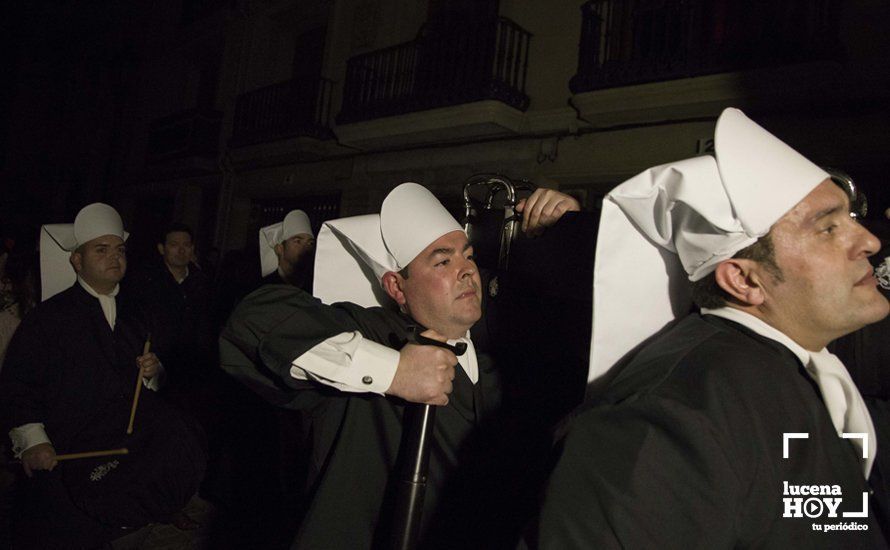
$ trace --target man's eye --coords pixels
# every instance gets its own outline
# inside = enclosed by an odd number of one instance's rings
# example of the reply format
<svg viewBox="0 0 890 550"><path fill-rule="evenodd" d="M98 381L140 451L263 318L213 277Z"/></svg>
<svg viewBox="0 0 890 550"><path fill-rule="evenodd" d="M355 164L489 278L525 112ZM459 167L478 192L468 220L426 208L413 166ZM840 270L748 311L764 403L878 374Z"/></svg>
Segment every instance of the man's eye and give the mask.
<svg viewBox="0 0 890 550"><path fill-rule="evenodd" d="M475 262L476 260L476 256L475 254L471 254L467 256L467 260Z"/></svg>
<svg viewBox="0 0 890 550"><path fill-rule="evenodd" d="M444 266L449 264L450 263L450 259L445 259L435 264L435 266Z"/></svg>
<svg viewBox="0 0 890 550"><path fill-rule="evenodd" d="M822 230L823 233L832 234L837 227L837 225L836 224L832 224Z"/></svg>

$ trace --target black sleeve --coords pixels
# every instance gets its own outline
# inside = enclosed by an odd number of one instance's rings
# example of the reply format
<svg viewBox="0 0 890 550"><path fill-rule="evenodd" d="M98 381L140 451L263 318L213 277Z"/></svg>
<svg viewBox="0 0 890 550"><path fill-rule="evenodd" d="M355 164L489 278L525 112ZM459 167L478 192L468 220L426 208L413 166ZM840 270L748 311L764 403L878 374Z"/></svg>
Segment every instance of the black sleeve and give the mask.
<svg viewBox="0 0 890 550"><path fill-rule="evenodd" d="M652 397L627 406L597 408L579 416L564 443L564 450L549 482L536 530L527 537L532 546L550 549L599 548L730 548L735 540L737 478L725 449L716 439L709 420L700 412L674 401Z"/></svg>
<svg viewBox="0 0 890 550"><path fill-rule="evenodd" d="M0 430L6 435L11 428L34 422L45 422L49 405L57 395L59 382L59 366L63 364L63 360L57 353L57 348L53 343L58 336L50 334L37 315L31 314L24 319L11 340L0 377Z"/></svg>
<svg viewBox="0 0 890 550"><path fill-rule="evenodd" d="M269 401L280 406L298 407L294 390L319 389L318 384L294 379L289 373L293 360L325 340L342 332L359 331L366 337L384 345L391 345L389 334L399 331L399 324L393 320L394 315L379 308L366 309L352 304L325 305L299 288L280 285L262 287L245 298L235 309L220 337L220 359L222 368Z"/></svg>

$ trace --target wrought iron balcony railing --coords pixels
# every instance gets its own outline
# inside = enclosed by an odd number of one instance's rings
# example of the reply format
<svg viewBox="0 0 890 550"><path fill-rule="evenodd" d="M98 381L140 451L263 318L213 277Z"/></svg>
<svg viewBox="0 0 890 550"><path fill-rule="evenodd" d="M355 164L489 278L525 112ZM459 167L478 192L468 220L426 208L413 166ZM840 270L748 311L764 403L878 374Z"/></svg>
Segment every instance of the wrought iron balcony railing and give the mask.
<svg viewBox="0 0 890 550"><path fill-rule="evenodd" d="M582 29L579 49L577 74L571 79L570 87L573 94L607 88L754 68L837 58L840 54L834 22L837 17L837 0L796 0L792 2L737 0L590 0L582 5Z"/></svg>
<svg viewBox="0 0 890 550"><path fill-rule="evenodd" d="M436 27L435 32L424 32L413 41L353 57L348 60L342 109L336 120L341 124L488 99L498 100L524 111L530 102L525 90L531 34L507 18L472 22L458 21Z"/></svg>
<svg viewBox="0 0 890 550"><path fill-rule="evenodd" d="M151 123L149 135L147 160L150 165L169 160L190 157L198 157L215 159L219 150L219 141L222 113L214 110L194 108L158 119Z"/></svg>
<svg viewBox="0 0 890 550"><path fill-rule="evenodd" d="M332 135L330 128L332 80L324 78L310 80L296 79L278 83L242 94L238 97L235 110L232 145L240 146L300 136L326 139Z"/></svg>

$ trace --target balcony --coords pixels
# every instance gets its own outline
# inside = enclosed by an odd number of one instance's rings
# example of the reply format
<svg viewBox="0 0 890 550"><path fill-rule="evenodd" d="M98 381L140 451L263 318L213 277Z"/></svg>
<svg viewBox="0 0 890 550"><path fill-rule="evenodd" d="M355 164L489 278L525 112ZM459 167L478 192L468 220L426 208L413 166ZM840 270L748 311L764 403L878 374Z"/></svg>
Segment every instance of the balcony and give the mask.
<svg viewBox="0 0 890 550"><path fill-rule="evenodd" d="M837 56L838 45L832 23L836 17L834 2L823 0L804 0L792 2L751 2L747 0L647 0L591 0L582 5L582 31L579 49L578 71L569 84L575 94L600 89L725 72L827 59Z"/></svg>
<svg viewBox="0 0 890 550"><path fill-rule="evenodd" d="M219 150L219 138L222 113L214 110L194 108L155 120L150 126L148 142L147 164L156 165L177 160L190 159L206 166L211 170L216 169L216 161Z"/></svg>
<svg viewBox="0 0 890 550"><path fill-rule="evenodd" d="M575 96L572 100L583 116L595 125L626 124L686 117L711 116L728 104L745 105L747 100L769 94L786 97L789 102L813 95L828 71L833 73L842 54L834 22L838 19L837 0L801 0L793 2L751 2L747 0L590 0L581 6L582 26L578 57L578 70L568 85Z"/></svg>
<svg viewBox="0 0 890 550"><path fill-rule="evenodd" d="M531 34L508 19L502 17L487 21L451 23L447 28L438 27L434 32L423 33L413 41L357 56L348 60L342 110L336 119L340 125L487 100L495 100L520 111L527 109L529 101L525 88Z"/></svg>
<svg viewBox="0 0 890 550"><path fill-rule="evenodd" d="M273 141L304 137L316 140L323 140L332 137L330 126L332 81L324 78L309 80L291 80L274 84L257 90L241 94L237 100L234 118L233 134L230 142L233 147L239 147Z"/></svg>

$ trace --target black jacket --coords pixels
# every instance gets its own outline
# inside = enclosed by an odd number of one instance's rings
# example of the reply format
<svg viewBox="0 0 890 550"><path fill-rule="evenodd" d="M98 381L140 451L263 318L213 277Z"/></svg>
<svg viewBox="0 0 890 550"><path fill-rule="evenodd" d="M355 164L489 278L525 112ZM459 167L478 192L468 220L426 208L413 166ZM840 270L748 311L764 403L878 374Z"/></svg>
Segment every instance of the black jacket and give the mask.
<svg viewBox="0 0 890 550"><path fill-rule="evenodd" d="M529 537L530 546L555 549L584 548L884 548L886 543L878 522L883 519L880 445L872 481L875 489L868 518L785 517L784 485L837 485L842 491L841 511L861 511L863 492L869 491L854 447L836 433L820 393L795 356L788 349L733 322L712 316L690 315L647 346L619 373L600 401L575 417L547 491L537 532ZM867 526L867 530L820 531L812 525L851 523ZM783 433L808 432L809 439L791 441L789 459L783 459Z"/></svg>
<svg viewBox="0 0 890 550"><path fill-rule="evenodd" d="M203 373L216 362L215 331L211 324L209 313L210 288L209 283L201 270L193 264L189 266L189 274L182 283L178 283L161 260L145 265L122 282L126 292L132 295L151 328L152 348L160 358L170 378L169 384L173 386L183 384L199 383Z"/></svg>
<svg viewBox="0 0 890 550"><path fill-rule="evenodd" d="M273 403L306 411L311 419L313 441L310 467L313 498L294 546L298 548L368 548L382 535L392 518L386 517L388 479L394 465L401 436L401 419L405 405L400 399L373 394L341 392L320 384L296 380L289 375L292 361L325 339L345 331L360 331L365 337L395 349L403 347L411 318L380 308L365 309L348 302L327 306L295 287L266 286L246 297L234 311L220 339L222 367ZM432 528L446 536L430 538L431 546L486 536L486 532L475 529L477 519L494 517L494 510L484 506L491 499L469 497L466 491L490 490L473 482L489 478L474 468L491 472L504 466L504 462L471 457L494 456L497 437L489 427L501 401L499 380L493 364L484 353L477 353L481 377L474 386L461 368L457 368L450 404L438 409L423 518L428 533ZM437 527L454 519L453 511L475 519L455 529ZM500 485L498 495L509 493L512 487ZM496 428L506 432L506 424L500 422Z"/></svg>
<svg viewBox="0 0 890 550"><path fill-rule="evenodd" d="M57 454L123 448L130 450L128 455L63 461L51 472L39 472L25 482L23 500L15 509L21 519L15 523L27 543L46 548L70 548L89 547L123 534L121 527L133 528L155 521L167 521L196 492L206 461L202 433L197 424L168 405L152 390L141 391L132 436L126 433L138 372L136 357L141 354L149 328L139 320L123 291L117 298L116 324L112 332L97 300L78 284L42 303L26 316L13 338L0 378L0 428L5 435L12 427L41 422Z"/></svg>

